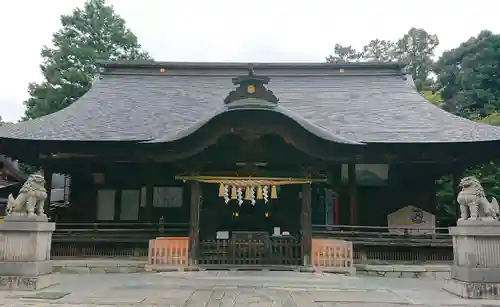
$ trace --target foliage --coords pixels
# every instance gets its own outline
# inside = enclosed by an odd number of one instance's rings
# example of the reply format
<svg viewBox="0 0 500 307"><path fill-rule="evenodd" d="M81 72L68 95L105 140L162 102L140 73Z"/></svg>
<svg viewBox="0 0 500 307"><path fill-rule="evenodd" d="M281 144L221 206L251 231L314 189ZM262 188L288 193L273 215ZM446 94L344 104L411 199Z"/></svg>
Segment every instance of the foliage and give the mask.
<svg viewBox="0 0 500 307"><path fill-rule="evenodd" d="M441 93L445 101L454 106L453 110L455 114L472 119L478 119L492 114L500 109L500 35L495 35L488 31L482 31L477 37L473 37L460 45L459 47L443 53L435 65L435 71L437 75L437 82L436 87Z"/></svg>
<svg viewBox="0 0 500 307"><path fill-rule="evenodd" d="M40 67L45 80L41 83L30 83L28 90L30 97L25 103L26 108L25 115L27 119L35 118L55 112L68 106L88 91L93 81L94 76L98 72L96 62L100 60L136 60L150 59L149 55L142 51L136 36L125 26L125 20L115 13L113 7L105 5L105 0L88 0L83 7L74 9L72 14L61 16L61 29L53 35L53 47L43 46L41 53L43 61Z"/></svg>
<svg viewBox="0 0 500 307"><path fill-rule="evenodd" d="M361 52L359 52L351 46L343 46L337 43L334 49L334 53L326 58L327 63L343 63L365 61L379 61L386 62L397 61L406 64L406 72L412 76L418 90L422 90L430 85L429 74L432 68L433 63L432 59L439 43L438 36L429 33L423 29L411 28L408 32L395 42L389 40L377 39L371 40L368 44L363 47Z"/></svg>
<svg viewBox="0 0 500 307"><path fill-rule="evenodd" d="M474 176L479 179L480 179L481 183L487 194L488 198L494 197L500 200L500 172L498 163L490 162L477 167L473 167L466 170L462 176ZM436 196L439 216L440 218L456 220L457 216L457 210L455 202L455 194L453 190L451 176L444 176L436 181L437 187L437 194Z"/></svg>
<svg viewBox="0 0 500 307"><path fill-rule="evenodd" d="M457 115L488 124L500 126L500 36L493 34L489 31L482 31L477 37L473 37L463 43L459 47L446 52L439 58L434 68L437 75L436 89L440 92L444 102L445 109ZM490 162L478 167L467 170L464 175L473 175L480 179L488 195L498 198L500 194L500 169L498 163ZM450 204L454 202L451 185L446 185L442 180L438 182L438 201L442 204Z"/></svg>
<svg viewBox="0 0 500 307"><path fill-rule="evenodd" d="M343 46L339 44L336 44L334 48L334 53L331 55L327 56L326 61L326 62L331 63L347 63L357 61L359 61L360 57L360 53L359 53L351 46Z"/></svg>
<svg viewBox="0 0 500 307"><path fill-rule="evenodd" d="M443 105L444 101L439 92L436 92L432 90L426 89L420 92L424 98L434 105L439 106Z"/></svg>
<svg viewBox="0 0 500 307"><path fill-rule="evenodd" d="M494 111L494 112L487 116L481 119L480 122L485 123L491 125L500 126L500 111Z"/></svg>
<svg viewBox="0 0 500 307"><path fill-rule="evenodd" d="M394 53L399 61L407 64L407 73L412 75L418 90L421 90L428 79L433 63L432 59L435 53L435 50L439 44L439 40L437 36L429 33L423 29L411 28L403 37L399 39L395 45Z"/></svg>
<svg viewBox="0 0 500 307"><path fill-rule="evenodd" d="M454 199L455 198L455 194L453 190L453 184L451 176L444 176L435 181L436 186L437 190L436 194L437 216L441 219L452 221L456 221L457 217L457 210Z"/></svg>
<svg viewBox="0 0 500 307"><path fill-rule="evenodd" d="M11 122L7 122L3 121L2 117L0 115L0 126L6 125L9 124L13 124Z"/></svg>
<svg viewBox="0 0 500 307"><path fill-rule="evenodd" d="M363 51L359 54L360 58L366 61L373 61L388 62L393 61L397 59L397 55L395 52L395 44L391 41L386 40L374 39L369 42L368 44L363 47Z"/></svg>

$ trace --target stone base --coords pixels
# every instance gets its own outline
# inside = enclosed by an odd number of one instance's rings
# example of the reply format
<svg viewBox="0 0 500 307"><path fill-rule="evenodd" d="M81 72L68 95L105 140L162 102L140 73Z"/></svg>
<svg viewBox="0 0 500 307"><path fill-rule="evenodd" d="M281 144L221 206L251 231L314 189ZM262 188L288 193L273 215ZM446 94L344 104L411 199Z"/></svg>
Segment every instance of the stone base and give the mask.
<svg viewBox="0 0 500 307"><path fill-rule="evenodd" d="M500 267L477 268L475 267L466 267L452 266L451 273L451 278L454 279L470 283L500 283Z"/></svg>
<svg viewBox="0 0 500 307"><path fill-rule="evenodd" d="M46 275L52 273L52 265L51 261L24 262L12 262L0 262L0 276L35 276Z"/></svg>
<svg viewBox="0 0 500 307"><path fill-rule="evenodd" d="M51 286L57 284L53 281L52 274L33 277L19 276L0 276L0 290L21 291L35 291L43 289Z"/></svg>
<svg viewBox="0 0 500 307"><path fill-rule="evenodd" d="M6 217L0 225L0 290L37 290L49 287L54 284L51 278L52 268L52 264L50 260L50 254L52 233L55 228L55 223L48 223L46 217L36 216L20 216L15 215Z"/></svg>
<svg viewBox="0 0 500 307"><path fill-rule="evenodd" d="M42 216L38 216L36 215L32 216L22 215L9 215L4 217L4 222L43 222L47 223L48 222L48 218L46 215Z"/></svg>
<svg viewBox="0 0 500 307"><path fill-rule="evenodd" d="M472 299L485 299L496 300L500 299L500 283L482 283L466 282L454 279L446 279L443 288L446 291L463 298Z"/></svg>

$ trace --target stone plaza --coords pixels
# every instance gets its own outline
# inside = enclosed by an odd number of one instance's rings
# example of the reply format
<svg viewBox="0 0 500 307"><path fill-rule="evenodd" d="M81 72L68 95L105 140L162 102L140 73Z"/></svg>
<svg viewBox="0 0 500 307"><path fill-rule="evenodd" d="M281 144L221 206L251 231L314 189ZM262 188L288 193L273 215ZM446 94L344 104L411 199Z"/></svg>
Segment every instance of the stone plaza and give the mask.
<svg viewBox="0 0 500 307"><path fill-rule="evenodd" d="M463 299L442 290L442 281L380 277L358 277L321 273L275 272L270 271L202 271L196 272L142 273L131 274L54 274L54 278L59 284L40 291L32 291L0 292L0 307L19 307L23 306L42 307L57 306L61 307L134 306L162 307L201 306L206 307L253 306L257 307L274 306L299 307L369 306L500 306L500 301Z"/></svg>

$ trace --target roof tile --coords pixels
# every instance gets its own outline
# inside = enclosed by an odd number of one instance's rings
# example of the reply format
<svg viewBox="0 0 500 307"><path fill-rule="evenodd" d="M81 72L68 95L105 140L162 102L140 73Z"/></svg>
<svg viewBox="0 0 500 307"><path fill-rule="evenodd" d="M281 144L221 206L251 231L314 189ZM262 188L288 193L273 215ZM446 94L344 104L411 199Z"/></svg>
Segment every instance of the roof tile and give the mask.
<svg viewBox="0 0 500 307"><path fill-rule="evenodd" d="M341 74L323 75L269 73L271 80L268 87L277 95L281 107L303 118L311 124L328 132L333 136L357 142L374 143L465 142L500 140L500 128L478 123L452 115L429 103L420 95L398 74ZM224 105L223 100L234 87L229 76L205 73L197 75L190 71L190 75L121 73L104 74L101 80L96 81L91 90L76 102L61 111L33 120L0 128L0 138L51 140L100 141L146 141L175 139L176 134L213 115Z"/></svg>

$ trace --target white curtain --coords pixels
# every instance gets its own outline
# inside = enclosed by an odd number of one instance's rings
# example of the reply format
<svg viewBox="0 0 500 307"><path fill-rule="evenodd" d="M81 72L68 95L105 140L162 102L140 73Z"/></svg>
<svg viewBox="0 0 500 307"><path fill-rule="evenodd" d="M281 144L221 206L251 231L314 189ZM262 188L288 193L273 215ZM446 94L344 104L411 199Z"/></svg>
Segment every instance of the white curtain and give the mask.
<svg viewBox="0 0 500 307"><path fill-rule="evenodd" d="M120 220L138 220L139 216L140 190L122 190L121 199L121 205Z"/></svg>
<svg viewBox="0 0 500 307"><path fill-rule="evenodd" d="M109 189L104 189L102 190L98 190L97 201L97 220L106 221L114 220L115 206L115 190Z"/></svg>

